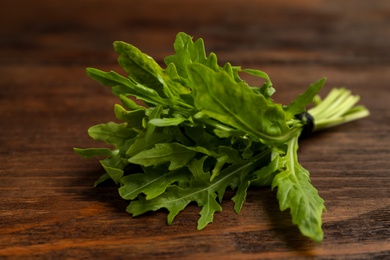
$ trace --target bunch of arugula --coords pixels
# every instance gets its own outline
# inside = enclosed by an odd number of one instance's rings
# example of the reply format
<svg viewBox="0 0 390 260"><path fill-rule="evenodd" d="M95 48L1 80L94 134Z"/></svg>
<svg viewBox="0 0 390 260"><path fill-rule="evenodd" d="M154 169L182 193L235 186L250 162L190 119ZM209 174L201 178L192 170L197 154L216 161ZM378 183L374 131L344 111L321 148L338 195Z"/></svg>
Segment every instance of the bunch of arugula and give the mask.
<svg viewBox="0 0 390 260"><path fill-rule="evenodd" d="M202 229L213 220L214 213L222 210L220 204L228 187L234 190L234 210L239 213L245 201L247 190L250 186L270 186L277 191L280 210L290 209L293 223L297 225L302 234L316 241L323 241L322 213L325 209L324 201L310 182L309 172L299 164L297 154L299 137L303 129L314 120L314 131L368 116L368 110L362 106L355 106L359 99L345 89L334 89L323 101L316 95L324 84L325 78L312 84L288 106L275 103L270 97L275 91L267 74L260 70L244 69L227 63L222 67L218 65L216 54L210 53L207 58L202 38L195 41L185 33L178 33L174 45L175 54L165 58L166 69L162 68L157 62L134 46L120 41L114 43L114 49L119 55L118 62L129 76L122 76L113 71L107 72L92 68L87 68L87 75L106 86L110 86L114 95L118 96L122 104L116 104L114 110L119 123L113 122L93 126L87 131L92 138L110 144L113 148L74 148L75 152L84 157L104 156L100 162L106 173L97 180L95 186L109 178L119 185L119 194L123 199L131 201L126 210L134 216L164 208L169 211L168 224L172 223L174 217L190 203L195 201L201 209L197 228ZM238 74L245 73L259 77L265 83L260 87L249 86ZM130 165L139 165L139 172L126 171ZM306 107L315 100L315 106L307 111Z"/></svg>

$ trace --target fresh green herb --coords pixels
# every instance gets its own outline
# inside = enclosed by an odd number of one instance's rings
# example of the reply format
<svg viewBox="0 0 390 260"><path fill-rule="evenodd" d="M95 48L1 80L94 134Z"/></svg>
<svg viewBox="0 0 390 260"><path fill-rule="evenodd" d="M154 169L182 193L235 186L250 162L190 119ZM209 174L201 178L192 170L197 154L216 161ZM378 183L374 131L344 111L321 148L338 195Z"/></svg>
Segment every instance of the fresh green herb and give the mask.
<svg viewBox="0 0 390 260"><path fill-rule="evenodd" d="M242 68L227 63L222 67L218 64L216 55L212 52L207 57L202 38L195 41L184 33L179 33L174 44L175 54L165 58L166 69L132 45L119 41L114 43L115 50L119 55L118 62L128 75L124 76L112 71L106 72L92 68L87 69L88 75L102 84L111 87L113 94L119 97L122 105L116 104L114 109L117 121L91 127L88 132L93 139L112 145L111 149L103 148L73 149L83 157L104 156L100 162L106 173L97 180L95 185L110 179L119 185L119 193L122 198L131 201L126 210L134 216L164 208L168 209L168 224L172 224L174 217L191 202L196 202L201 209L197 227L202 229L213 220L214 213L222 210L221 202L228 187L236 191L234 198L234 210L239 213L245 201L247 190L250 186L269 186L277 192L280 210L290 209L293 223L297 225L302 234L316 241L323 241L322 214L325 208L324 201L310 182L309 172L299 164L297 154L299 137L302 131L310 123L309 116L314 117L314 131L337 125L367 116L369 111L361 106L355 106L359 99L345 89L335 89L322 101L317 95L326 79L315 82L289 105L285 106L274 102L270 97L275 91L268 75L262 71ZM264 84L260 87L252 87L240 78L240 73L245 73L258 77ZM127 172L130 165L138 165L140 170L136 172ZM306 111L306 107L314 101L314 107Z"/></svg>

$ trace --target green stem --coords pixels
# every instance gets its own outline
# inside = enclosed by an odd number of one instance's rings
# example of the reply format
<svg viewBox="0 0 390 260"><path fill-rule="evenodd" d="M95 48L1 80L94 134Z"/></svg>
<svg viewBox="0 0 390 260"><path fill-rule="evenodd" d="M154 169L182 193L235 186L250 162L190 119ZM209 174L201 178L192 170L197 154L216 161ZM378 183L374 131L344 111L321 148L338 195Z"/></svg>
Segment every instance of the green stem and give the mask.
<svg viewBox="0 0 390 260"><path fill-rule="evenodd" d="M318 131L327 128L339 125L356 120L363 118L369 115L369 111L363 106L356 106L356 103L360 100L360 96L352 95L351 91L344 88L338 89L333 89L324 100L318 102L316 106L308 110L308 113L313 116L315 126L314 131Z"/></svg>

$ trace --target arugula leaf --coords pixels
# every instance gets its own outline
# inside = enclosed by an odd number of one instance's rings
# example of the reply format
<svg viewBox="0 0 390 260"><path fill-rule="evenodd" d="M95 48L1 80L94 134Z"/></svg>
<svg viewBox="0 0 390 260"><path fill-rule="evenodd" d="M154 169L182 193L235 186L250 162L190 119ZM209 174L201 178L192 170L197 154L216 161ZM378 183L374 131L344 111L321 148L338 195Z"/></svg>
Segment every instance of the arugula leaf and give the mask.
<svg viewBox="0 0 390 260"><path fill-rule="evenodd" d="M119 189L119 193L122 198L128 200L133 200L137 198L140 193L144 194L146 199L149 200L154 198L164 193L167 187L176 181L181 182L185 182L188 177L187 172L182 170L168 171L164 174L162 174L160 169L153 168L148 170L146 168L144 173L137 173L126 176L120 179L121 186Z"/></svg>
<svg viewBox="0 0 390 260"><path fill-rule="evenodd" d="M119 124L112 122L108 122L110 123L96 125L89 128L88 131L89 136L95 140L104 141L105 143L114 145L118 149L128 142L128 141L136 136L136 133L131 129L127 127L127 124L123 123Z"/></svg>
<svg viewBox="0 0 390 260"><path fill-rule="evenodd" d="M95 186L109 179L119 185L118 192L123 199L131 201L126 210L134 216L164 208L168 210L167 223L172 224L175 217L191 202L195 202L201 208L197 228L202 229L212 222L215 213L222 210L221 203L228 187L236 193L232 198L235 212L239 213L244 205L249 187L268 186L275 190L281 211L290 209L293 224L297 225L302 234L315 241L323 241L322 214L325 209L324 201L310 182L309 172L298 162L298 141L301 133L308 133L313 123L316 131L362 118L370 114L364 106L356 105L360 98L344 88L332 90L322 101L317 94L325 83L325 78L316 81L287 106L274 102L271 97L276 91L269 76L263 71L243 68L227 63L220 67L215 53L206 54L203 39L192 40L192 36L179 32L174 43L174 53L163 60L167 68L162 68L157 62L134 46L120 41L114 42L114 49L119 54L118 62L127 75L123 76L113 71L106 72L92 68L87 68L87 73L91 78L112 89L112 93L118 97L122 104L114 107L115 116L119 123L110 122L93 126L87 131L91 138L109 144L112 148L73 148L76 153L86 158L103 157L100 162L106 172L95 181ZM263 83L261 87L251 86L240 78L240 73L245 73L261 79ZM138 164L136 172L128 170ZM314 106L307 110L307 106L314 101Z"/></svg>
<svg viewBox="0 0 390 260"><path fill-rule="evenodd" d="M179 116L180 117L170 118L159 118L153 119L149 121L149 124L160 127L175 126L179 125L185 121L186 121L186 118Z"/></svg>
<svg viewBox="0 0 390 260"><path fill-rule="evenodd" d="M181 32L177 34L176 39L174 45L175 54L167 57L164 60L165 64L167 65L171 64L175 64L179 75L184 79L188 79L187 65L195 62L202 64L206 64L207 60L203 40L199 39L193 43L191 36Z"/></svg>
<svg viewBox="0 0 390 260"><path fill-rule="evenodd" d="M153 89L161 96L164 96L163 85L157 77L163 73L162 68L153 59L149 58L146 54L142 53L139 49L132 45L120 41L116 41L113 45L115 50L119 55L118 62L120 66L124 69L130 79L141 84L146 87Z"/></svg>
<svg viewBox="0 0 390 260"><path fill-rule="evenodd" d="M118 62L132 80L157 91L160 96L167 97L171 99L175 99L181 94L189 93L189 89L182 85L179 81L179 76L173 63L168 65L166 70L163 69L151 58L132 45L118 41L114 43L114 48L119 55Z"/></svg>
<svg viewBox="0 0 390 260"><path fill-rule="evenodd" d="M265 83L263 85L260 89L256 87L251 87L252 90L256 93L258 93L264 96L268 102L269 104L273 104L273 102L271 98L272 94L274 94L276 90L273 88L271 80L269 76L264 72L259 70L249 69L244 69L243 72L244 72L251 75L265 79Z"/></svg>
<svg viewBox="0 0 390 260"><path fill-rule="evenodd" d="M279 203L281 212L289 208L290 208L293 223L297 225L302 233L302 234L311 238L315 241L322 241L323 237L323 232L321 227L322 223L321 217L322 213L325 209L324 205L324 201L318 194L317 190L311 185L309 177L309 172L300 165L297 158L298 140L298 135L287 142L288 147L286 155L279 157L284 163L284 170L275 176L272 183L272 188L277 187L277 196Z"/></svg>
<svg viewBox="0 0 390 260"><path fill-rule="evenodd" d="M272 159L271 160L268 165L261 168L253 173L254 177L251 181L251 185L254 186L271 186L274 179L277 173L278 174L282 169L283 171L284 161L280 159L280 155L279 154Z"/></svg>
<svg viewBox="0 0 390 260"><path fill-rule="evenodd" d="M311 84L307 90L302 94L297 97L290 105L285 108L286 120L289 120L295 117L296 115L301 113L305 111L307 106L311 103L312 103L313 99L321 89L323 86L327 78L323 78Z"/></svg>
<svg viewBox="0 0 390 260"><path fill-rule="evenodd" d="M118 183L121 178L123 177L124 173L124 169L128 164L127 160L120 155L118 150L113 150L111 156L110 156L102 160L100 160L101 165L102 165L106 172L112 180L116 183Z"/></svg>
<svg viewBox="0 0 390 260"><path fill-rule="evenodd" d="M202 64L211 69L217 72L220 71L224 71L228 73L236 82L244 82L239 78L238 72L241 71L241 68L236 66L233 67L230 63L226 63L222 68L218 64L217 57L214 53L210 53L209 58L206 55L203 39L199 38L194 42L192 41L192 37L184 33L179 32L176 37L174 45L175 54L167 57L163 60L168 67L173 64L177 67L178 73L184 82L189 85L191 81L189 80L188 65L195 63Z"/></svg>
<svg viewBox="0 0 390 260"><path fill-rule="evenodd" d="M167 188L166 192L155 198L150 200L141 197L137 200L131 202L127 210L135 216L142 214L148 211L154 211L165 207L169 211L168 218L168 224L172 224L174 217L192 201L196 201L198 206L202 208L200 214L201 216L198 222L198 229L203 229L208 223L212 222L214 213L223 210L217 200L217 195L220 201L221 201L225 191L228 186L235 187L241 183L241 180L246 180L245 176L249 174L256 165L256 160L250 161L243 164L233 165L227 168L218 176L212 181L209 180L211 174L204 172L203 167L206 157L199 160L194 159L188 168L194 177L187 188L183 188L179 186L171 186ZM236 196L235 203L242 205L246 196Z"/></svg>
<svg viewBox="0 0 390 260"><path fill-rule="evenodd" d="M112 152L110 149L106 148L87 148L85 149L75 148L72 150L78 154L84 157L84 158L88 158L100 156L108 156L112 154Z"/></svg>
<svg viewBox="0 0 390 260"><path fill-rule="evenodd" d="M157 144L169 143L173 140L173 136L160 131L156 131L149 135L145 134L145 136L138 136L126 152L126 155L130 158L143 151L148 150L152 148Z"/></svg>
<svg viewBox="0 0 390 260"><path fill-rule="evenodd" d="M127 128L141 128L142 126L142 121L145 116L145 110L141 108L136 110L129 111L124 108L121 105L117 104L114 107L114 112L117 119L127 122Z"/></svg>
<svg viewBox="0 0 390 260"><path fill-rule="evenodd" d="M210 154L208 150L202 147L187 147L178 143L157 143L154 147L148 150L144 150L129 158L129 162L135 164L139 164L145 166L160 165L165 163L170 162L169 170L174 170L183 167L195 156L197 152L201 152L206 154Z"/></svg>
<svg viewBox="0 0 390 260"><path fill-rule="evenodd" d="M168 105L170 101L160 96L156 90L149 88L122 76L112 71L108 72L104 72L100 70L92 68L87 68L87 74L92 78L98 81L103 85L107 86L112 87L112 93L118 96L121 95L126 96L130 95L135 97L148 103L157 105L162 104Z"/></svg>
<svg viewBox="0 0 390 260"><path fill-rule="evenodd" d="M194 83L193 90L195 97L195 105L198 110L205 114L237 129L253 135L265 141L276 141L285 139L290 130L286 123L285 115L281 106L277 104L269 105L264 96L255 93L248 88L246 84L236 82L224 72L215 72L204 66L199 64L191 64L189 67L190 76ZM234 96L234 102L231 102Z"/></svg>

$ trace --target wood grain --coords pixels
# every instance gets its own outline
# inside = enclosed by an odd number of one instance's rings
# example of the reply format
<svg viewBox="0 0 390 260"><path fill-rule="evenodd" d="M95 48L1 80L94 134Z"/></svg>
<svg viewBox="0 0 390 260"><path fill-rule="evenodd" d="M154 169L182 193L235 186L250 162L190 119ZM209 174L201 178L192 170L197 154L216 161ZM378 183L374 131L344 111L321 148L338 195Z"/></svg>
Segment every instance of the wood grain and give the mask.
<svg viewBox="0 0 390 260"><path fill-rule="evenodd" d="M27 1L4 1L0 10L0 166L0 259L202 259L206 257L217 259L390 259L390 139L390 90L390 33L389 28L390 2L385 0L362 1L310 0L284 1L221 1L120 1L42 1L37 2ZM214 222L202 231L196 231L199 209L193 204L178 215L172 226L166 226L166 212L160 211L133 218L124 211L128 203L121 200L114 185L106 184L93 189L94 180L103 172L97 160L84 160L73 153L72 148L99 145L87 137L88 126L114 120L113 106L117 101L106 88L100 86L85 75L85 67L119 70L112 47L113 40L127 41L137 46L160 62L167 55L172 53L172 43L178 30L205 39L207 52L215 51L222 63L229 61L235 65L261 69L268 73L278 91L274 98L283 103L287 103L314 81L324 76L328 79L323 95L335 86L345 86L361 96L361 102L370 109L371 116L363 120L324 131L300 143L299 159L311 173L312 182L326 202L327 211L323 217L324 241L319 244L302 237L291 223L289 213L279 211L274 192L269 189L251 189L240 215L234 214L230 191L223 204L223 211L215 215ZM257 84L253 78L247 78L250 83Z"/></svg>

